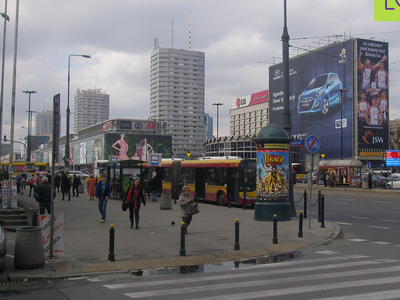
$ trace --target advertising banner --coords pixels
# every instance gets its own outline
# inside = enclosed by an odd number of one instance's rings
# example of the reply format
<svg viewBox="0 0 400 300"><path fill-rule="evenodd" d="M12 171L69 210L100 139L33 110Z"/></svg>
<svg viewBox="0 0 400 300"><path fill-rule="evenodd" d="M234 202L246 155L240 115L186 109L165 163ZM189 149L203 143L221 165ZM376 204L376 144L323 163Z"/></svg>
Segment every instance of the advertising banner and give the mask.
<svg viewBox="0 0 400 300"><path fill-rule="evenodd" d="M320 152L326 154L327 159L340 158L341 150L341 138L343 134L343 150L345 159L352 156L353 116L353 62L351 53L353 53L353 41L339 42L326 47L320 48L303 55L290 59L289 64L289 97L292 126L291 134L294 140L304 139L311 134L319 137L321 144ZM284 104L283 99L283 82L282 63L269 67L269 86L270 124L276 124L282 126ZM305 157L306 149L301 149L301 156Z"/></svg>
<svg viewBox="0 0 400 300"><path fill-rule="evenodd" d="M289 152L288 147L285 149L276 149L275 144L270 148L266 143L263 149L257 149L257 192L259 201L272 200L286 200L288 196Z"/></svg>
<svg viewBox="0 0 400 300"><path fill-rule="evenodd" d="M2 207L5 208L17 208L17 185L15 180L12 180L11 199L11 203L9 203L8 198L8 194L9 180L2 180Z"/></svg>
<svg viewBox="0 0 400 300"><path fill-rule="evenodd" d="M63 258L64 254L63 240L64 214L55 214L53 221L53 257ZM51 214L40 215L40 225L42 229L42 239L45 253L46 257L50 257L50 242L51 220Z"/></svg>
<svg viewBox="0 0 400 300"><path fill-rule="evenodd" d="M172 155L171 150L172 138L171 136L149 135L125 134L105 134L104 149L104 156L107 157L114 155L118 156L119 160L138 160L151 162L151 154L158 153L162 155L162 157L171 157Z"/></svg>
<svg viewBox="0 0 400 300"><path fill-rule="evenodd" d="M389 99L388 87L389 83L388 62L388 44L384 42L357 39L357 90L358 140L358 148L361 150L385 150L388 146Z"/></svg>

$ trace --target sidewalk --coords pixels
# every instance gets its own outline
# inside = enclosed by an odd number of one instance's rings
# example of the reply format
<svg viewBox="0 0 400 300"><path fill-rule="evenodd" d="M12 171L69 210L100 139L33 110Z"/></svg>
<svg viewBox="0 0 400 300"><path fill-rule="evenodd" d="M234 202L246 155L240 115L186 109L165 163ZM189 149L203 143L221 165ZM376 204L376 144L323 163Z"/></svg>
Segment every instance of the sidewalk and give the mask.
<svg viewBox="0 0 400 300"><path fill-rule="evenodd" d="M97 201L89 201L89 196L85 193L78 197L71 197L71 201L61 201L62 195L58 193L55 203L55 214L64 214L64 258L47 259L44 268L32 270L19 270L15 268L13 259L16 233L8 232L6 268L0 275L0 282L5 281L7 275L13 280L65 277L77 276L102 272L130 271L196 265L234 261L264 256L270 256L292 251L321 243L338 235L340 227L326 220L325 228L321 228L314 211L310 229L308 219L304 219L303 238L298 237L299 222L297 217L285 222L278 222L278 244L273 244L273 222L254 221L254 209L249 209L220 207L215 205L199 203L200 213L194 216L186 237L186 256L180 256L180 209L178 204L172 204L172 210L160 210L160 202L152 202L146 199L147 205L140 208L140 229L130 229L129 212L122 212L120 200L108 200L106 223L100 223L100 214L97 207ZM112 223L115 227L115 262L108 261L109 243L109 230ZM234 227L236 217L240 220L240 251L234 251L235 236ZM26 194L18 195L19 201L35 207L37 202ZM307 186L296 186L302 190ZM175 225L170 225L173 220Z"/></svg>

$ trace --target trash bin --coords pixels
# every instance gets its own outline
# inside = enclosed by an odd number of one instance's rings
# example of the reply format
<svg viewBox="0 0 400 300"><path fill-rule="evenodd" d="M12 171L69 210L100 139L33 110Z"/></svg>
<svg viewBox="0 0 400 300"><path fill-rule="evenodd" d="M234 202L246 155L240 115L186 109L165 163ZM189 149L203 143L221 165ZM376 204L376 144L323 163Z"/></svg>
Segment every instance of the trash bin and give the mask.
<svg viewBox="0 0 400 300"><path fill-rule="evenodd" d="M362 189L368 189L368 181L364 181L366 180L362 181Z"/></svg>
<svg viewBox="0 0 400 300"><path fill-rule="evenodd" d="M172 199L171 194L165 193L161 193L160 202L160 209L163 210L171 210L172 208Z"/></svg>
<svg viewBox="0 0 400 300"><path fill-rule="evenodd" d="M78 187L78 193L82 193L83 195L84 191L84 184L80 184Z"/></svg>
<svg viewBox="0 0 400 300"><path fill-rule="evenodd" d="M29 269L34 269L41 268L45 263L45 256L42 238L42 234L41 227L33 226L24 226L26 227L21 227L16 230L15 250L14 257L14 265L17 267L15 268L24 270Z"/></svg>

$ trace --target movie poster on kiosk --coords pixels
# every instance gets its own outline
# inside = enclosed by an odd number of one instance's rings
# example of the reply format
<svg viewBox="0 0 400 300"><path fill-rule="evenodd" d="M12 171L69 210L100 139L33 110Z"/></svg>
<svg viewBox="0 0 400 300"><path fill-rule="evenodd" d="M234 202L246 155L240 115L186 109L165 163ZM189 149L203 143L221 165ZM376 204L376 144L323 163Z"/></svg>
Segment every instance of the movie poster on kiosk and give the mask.
<svg viewBox="0 0 400 300"><path fill-rule="evenodd" d="M357 100L358 146L360 150L369 149L382 150L387 149L388 145L389 100L389 95L388 91L389 84L388 61L388 43L369 40L357 39Z"/></svg>
<svg viewBox="0 0 400 300"><path fill-rule="evenodd" d="M349 159L352 155L353 119L353 60L352 56L353 50L353 41L340 42L316 49L290 59L289 64L289 100L291 119L291 135L296 140L303 140L310 135L315 135L319 137L321 144L320 153L324 153L326 159L339 159L341 154L341 137L343 137L343 147L344 157ZM283 76L282 63L269 67L269 86L270 124L276 124L282 126L284 103ZM307 152L303 147L301 153L302 158Z"/></svg>
<svg viewBox="0 0 400 300"><path fill-rule="evenodd" d="M289 150L273 149L268 149L268 144L266 149L257 149L257 192L259 201L272 200L287 200L288 194L288 188L289 154Z"/></svg>

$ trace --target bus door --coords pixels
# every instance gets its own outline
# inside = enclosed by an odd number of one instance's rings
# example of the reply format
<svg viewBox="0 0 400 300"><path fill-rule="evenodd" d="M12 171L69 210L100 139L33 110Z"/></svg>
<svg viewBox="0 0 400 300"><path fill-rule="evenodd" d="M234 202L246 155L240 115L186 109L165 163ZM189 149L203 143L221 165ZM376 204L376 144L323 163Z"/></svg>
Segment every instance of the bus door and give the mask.
<svg viewBox="0 0 400 300"><path fill-rule="evenodd" d="M228 179L226 183L227 187L227 202L234 203L239 203L239 169L228 169Z"/></svg>
<svg viewBox="0 0 400 300"><path fill-rule="evenodd" d="M195 171L195 198L198 199L205 199L205 181L206 169L201 168L197 168Z"/></svg>

